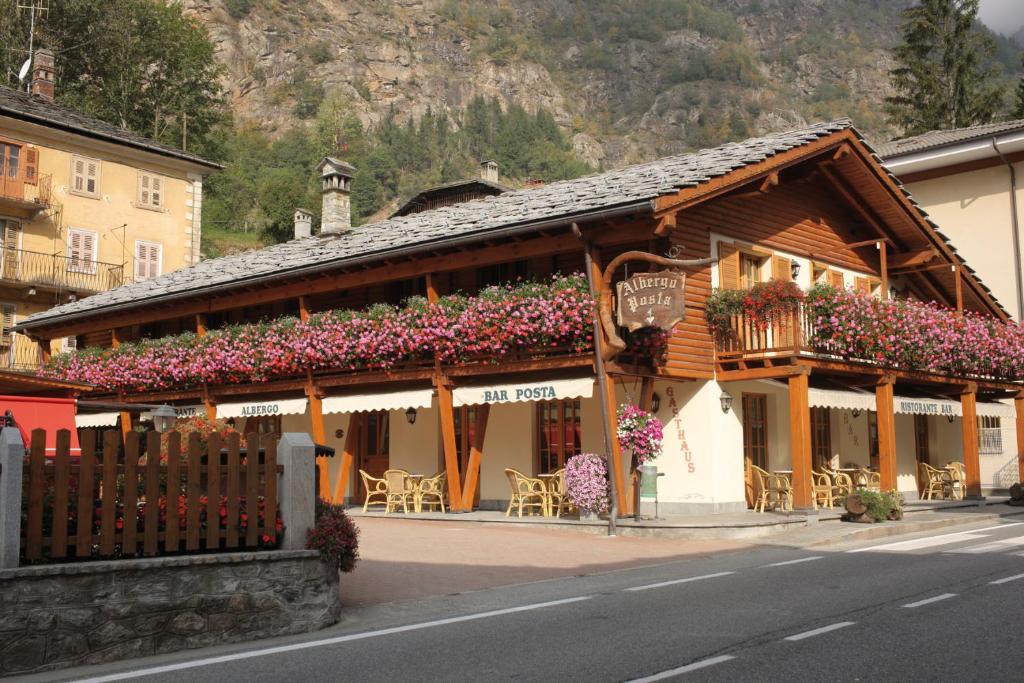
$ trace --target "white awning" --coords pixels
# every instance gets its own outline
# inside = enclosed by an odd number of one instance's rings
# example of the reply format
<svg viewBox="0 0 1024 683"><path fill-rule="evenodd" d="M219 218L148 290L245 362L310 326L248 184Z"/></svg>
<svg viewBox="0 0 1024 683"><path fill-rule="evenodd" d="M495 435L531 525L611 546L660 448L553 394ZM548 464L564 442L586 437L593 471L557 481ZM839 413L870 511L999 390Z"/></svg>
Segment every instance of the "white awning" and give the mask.
<svg viewBox="0 0 1024 683"><path fill-rule="evenodd" d="M217 418L254 417L293 414L300 414L305 413L308 401L304 398L274 400L270 401L227 403L217 405Z"/></svg>
<svg viewBox="0 0 1024 683"><path fill-rule="evenodd" d="M894 412L898 414L913 414L934 415L946 417L957 417L962 416L962 408L960 402L956 400L916 397L894 396Z"/></svg>
<svg viewBox="0 0 1024 683"><path fill-rule="evenodd" d="M453 390L453 402L454 406L517 402L541 401L576 398L588 398L593 395L594 377L562 379L504 384L497 384L473 386L460 386Z"/></svg>
<svg viewBox="0 0 1024 683"><path fill-rule="evenodd" d="M808 394L808 403L810 407L817 407L864 411L874 411L876 406L874 393L836 389L825 389L810 387Z"/></svg>
<svg viewBox="0 0 1024 683"><path fill-rule="evenodd" d="M103 413L89 413L77 414L75 417L76 427L80 428L101 427L113 426L117 424L119 413L115 412L105 412Z"/></svg>
<svg viewBox="0 0 1024 683"><path fill-rule="evenodd" d="M1015 419L1016 415L1014 406L999 402L978 402L976 405L976 413L980 416L986 416Z"/></svg>
<svg viewBox="0 0 1024 683"><path fill-rule="evenodd" d="M176 419L182 420L200 416L207 417L206 405L202 404L178 406L177 405L171 406L175 410ZM153 420L152 412L148 411L140 414L140 420Z"/></svg>
<svg viewBox="0 0 1024 683"><path fill-rule="evenodd" d="M348 413L391 410L399 410L428 408L432 405L433 388L411 390L387 392L372 394L357 394L341 396L330 396L323 399L322 410L324 414L337 413Z"/></svg>

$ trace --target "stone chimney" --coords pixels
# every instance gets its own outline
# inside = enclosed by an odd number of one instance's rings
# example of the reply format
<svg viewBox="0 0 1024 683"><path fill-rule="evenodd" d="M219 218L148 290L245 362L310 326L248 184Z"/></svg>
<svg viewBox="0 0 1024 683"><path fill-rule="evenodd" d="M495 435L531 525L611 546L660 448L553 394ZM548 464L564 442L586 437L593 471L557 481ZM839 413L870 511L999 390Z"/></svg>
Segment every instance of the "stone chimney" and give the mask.
<svg viewBox="0 0 1024 683"><path fill-rule="evenodd" d="M40 49L35 52L32 69L31 93L51 102L54 98L55 87L54 58L53 53L47 49Z"/></svg>
<svg viewBox="0 0 1024 683"><path fill-rule="evenodd" d="M498 164L493 160L485 160L480 163L480 176L483 180L496 183L499 183Z"/></svg>
<svg viewBox="0 0 1024 683"><path fill-rule="evenodd" d="M348 163L333 157L325 157L320 163L317 168L321 175L322 187L322 209L320 234L337 234L351 229L351 204L350 200L351 182L356 169Z"/></svg>
<svg viewBox="0 0 1024 683"><path fill-rule="evenodd" d="M296 208L294 215L294 239L310 237L312 233L312 213L304 208Z"/></svg>

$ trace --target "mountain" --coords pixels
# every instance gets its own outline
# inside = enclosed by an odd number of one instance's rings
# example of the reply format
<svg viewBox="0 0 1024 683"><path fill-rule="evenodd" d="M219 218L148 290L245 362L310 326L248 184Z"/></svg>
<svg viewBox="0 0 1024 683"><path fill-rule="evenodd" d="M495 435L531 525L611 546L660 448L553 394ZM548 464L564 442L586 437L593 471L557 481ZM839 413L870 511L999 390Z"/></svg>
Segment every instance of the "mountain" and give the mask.
<svg viewBox="0 0 1024 683"><path fill-rule="evenodd" d="M400 117L418 117L428 111L458 113L476 94L522 104L529 111L546 108L571 138L577 154L594 167L613 166L839 116L850 116L869 135L885 139L896 132L886 126L880 104L889 91L890 47L899 39L899 13L909 0L370 0L185 0L186 8L206 23L224 65L236 116L273 133L312 117L326 93L339 91L366 127L375 125L392 110Z"/></svg>

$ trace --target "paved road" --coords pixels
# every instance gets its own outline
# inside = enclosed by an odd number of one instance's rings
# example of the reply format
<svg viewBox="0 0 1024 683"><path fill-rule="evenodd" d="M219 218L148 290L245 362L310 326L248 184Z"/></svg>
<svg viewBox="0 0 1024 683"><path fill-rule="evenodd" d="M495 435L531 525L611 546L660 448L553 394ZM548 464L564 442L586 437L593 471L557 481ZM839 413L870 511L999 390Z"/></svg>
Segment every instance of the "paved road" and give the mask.
<svg viewBox="0 0 1024 683"><path fill-rule="evenodd" d="M94 681L132 680L224 683L228 681L481 681L505 679L591 681L673 680L840 681L1020 680L1024 669L1019 600L1024 588L1024 523L1010 519L993 526L906 537L820 551L765 547L595 575L554 580L405 603L349 610L342 625L310 636L199 651L61 674Z"/></svg>

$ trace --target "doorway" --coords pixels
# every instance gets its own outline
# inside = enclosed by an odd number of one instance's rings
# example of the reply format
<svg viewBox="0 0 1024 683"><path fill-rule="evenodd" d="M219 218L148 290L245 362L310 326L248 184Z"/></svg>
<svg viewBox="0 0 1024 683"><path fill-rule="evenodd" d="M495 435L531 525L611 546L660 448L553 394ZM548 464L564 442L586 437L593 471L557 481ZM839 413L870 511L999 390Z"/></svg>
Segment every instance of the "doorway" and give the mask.
<svg viewBox="0 0 1024 683"><path fill-rule="evenodd" d="M23 195L23 175L21 171L22 162L21 158L22 146L0 141L0 195L21 199Z"/></svg>
<svg viewBox="0 0 1024 683"><path fill-rule="evenodd" d="M751 394L743 393L742 399L743 448L744 452L747 499L748 507L753 507L755 495L751 467L755 466L764 470L769 470L767 436L767 397L763 394Z"/></svg>
<svg viewBox="0 0 1024 683"><path fill-rule="evenodd" d="M349 429L358 428L359 432L357 451L357 468L364 471L372 477L381 478L389 467L389 411L376 411L367 413L353 413ZM361 478L359 476L357 503L365 503L366 491ZM353 424L358 420L359 424Z"/></svg>

